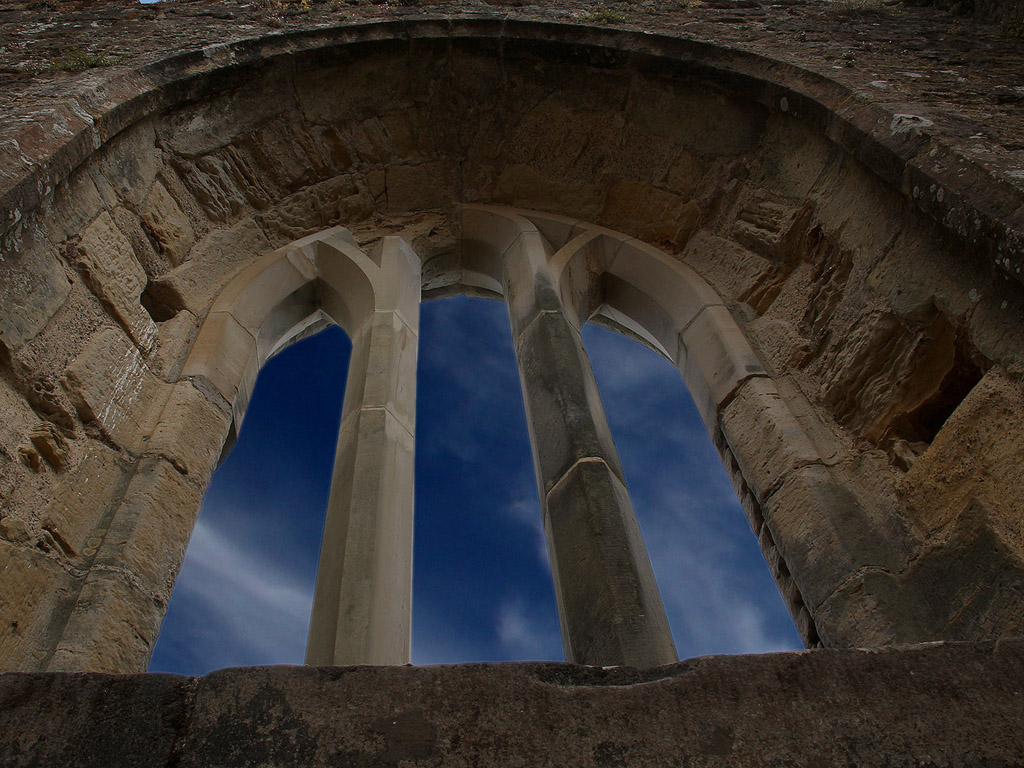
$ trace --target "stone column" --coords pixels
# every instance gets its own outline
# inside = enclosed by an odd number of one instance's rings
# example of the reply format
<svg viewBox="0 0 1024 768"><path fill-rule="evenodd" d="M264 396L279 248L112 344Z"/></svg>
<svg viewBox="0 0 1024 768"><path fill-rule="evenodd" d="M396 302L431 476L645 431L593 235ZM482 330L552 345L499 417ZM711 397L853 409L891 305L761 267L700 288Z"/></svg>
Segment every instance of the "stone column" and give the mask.
<svg viewBox="0 0 1024 768"><path fill-rule="evenodd" d="M410 660L413 518L415 398L421 263L405 242L388 236L371 258L381 269L373 276L374 306L366 316L357 319L351 334L353 345L317 577L306 655L307 665L404 664Z"/></svg>
<svg viewBox="0 0 1024 768"><path fill-rule="evenodd" d="M677 661L671 634L580 333L565 311L547 261L546 242L538 231L523 231L504 256L504 283L524 399L558 606L566 660L583 664L653 666Z"/></svg>

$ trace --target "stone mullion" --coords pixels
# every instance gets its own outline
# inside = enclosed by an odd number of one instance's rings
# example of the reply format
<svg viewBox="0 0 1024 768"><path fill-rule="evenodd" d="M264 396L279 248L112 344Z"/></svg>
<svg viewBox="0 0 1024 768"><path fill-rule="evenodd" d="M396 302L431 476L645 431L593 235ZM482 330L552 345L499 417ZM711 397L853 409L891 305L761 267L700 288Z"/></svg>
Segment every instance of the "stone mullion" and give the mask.
<svg viewBox="0 0 1024 768"><path fill-rule="evenodd" d="M317 578L306 657L307 664L326 665L361 664L404 664L410 660L416 363L418 339L419 263L407 248L387 238L383 248L379 286L390 286L377 292L377 307L352 334L353 346ZM415 297L401 295L393 286L415 286Z"/></svg>
<svg viewBox="0 0 1024 768"><path fill-rule="evenodd" d="M522 387L567 660L587 664L652 666L676 661L675 648L596 385L578 328L569 318L549 271L542 239L535 233L525 233L505 252L504 279Z"/></svg>

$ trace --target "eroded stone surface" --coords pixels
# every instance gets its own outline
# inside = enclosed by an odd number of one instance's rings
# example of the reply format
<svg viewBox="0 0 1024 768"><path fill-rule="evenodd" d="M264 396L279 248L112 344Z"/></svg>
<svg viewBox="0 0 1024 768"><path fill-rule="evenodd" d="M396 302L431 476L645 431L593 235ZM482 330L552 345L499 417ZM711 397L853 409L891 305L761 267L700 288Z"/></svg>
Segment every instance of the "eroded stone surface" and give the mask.
<svg viewBox="0 0 1024 768"><path fill-rule="evenodd" d="M199 679L168 676L0 675L0 759L11 768L61 764L100 768L116 763L149 768L224 766L258 768L331 765L340 759L365 766L490 766L545 763L586 768L619 764L651 766L687 761L713 766L846 764L854 755L858 766L908 768L930 763L966 768L977 765L1018 765L1024 758L1024 744L1017 726L1024 665L1020 640L997 644L947 644L877 651L830 651L702 658L657 668L596 668L565 664L513 664L377 669L362 667L308 668L271 667L222 670ZM764 712L772 712L772 727L766 727Z"/></svg>
<svg viewBox="0 0 1024 768"><path fill-rule="evenodd" d="M13 64L0 81L12 114L1 128L4 274L3 380L17 428L3 430L0 489L11 509L3 526L19 544L77 552L95 511L83 512L82 532L66 520L46 534L39 515L99 437L137 455L145 449L168 392L115 363L127 329L140 348L130 370L148 367L172 383L195 328L224 284L270 248L329 225L349 225L363 244L411 227L423 258L446 255L466 272L434 277L450 291L498 289L472 253L458 254L456 203L498 200L614 225L679 252L652 256L653 246L635 241L599 289L584 275L587 301L610 300L608 316L683 367L712 435L728 426L734 445L723 453L755 529L766 516L779 536L764 549L795 614L831 645L943 636L982 637L1012 630L1019 607L1019 463L1013 460L1017 423L1011 414L1020 377L1020 185L1015 179L1019 103L1002 74L1019 67L1019 48L1002 31L926 9L846 9L807 2L729 4L644 1L612 30L558 2L478 14L485 4L439 3L422 10L357 4L345 11L357 19L408 16L394 23L328 29L338 9L315 3L308 14L198 0L156 8L62 5L1 10ZM223 395L237 424L274 327L205 353L205 364L186 372L212 405ZM738 415L751 405L740 387L752 378L777 378L777 395L809 438L823 465L800 467L808 455ZM98 47L112 34L133 36L134 46L111 67L70 74L49 66L77 36ZM209 460L212 444L191 450L168 437L183 467ZM112 653L103 664L138 663L147 650L145 641ZM705 296L676 257L686 260L722 292ZM150 598L133 587L124 593L126 616ZM186 52L137 76L130 71L173 50ZM296 312L323 298L314 287L294 301ZM66 266L77 260L97 301ZM824 485L858 499L852 513ZM53 437L29 434L41 420L56 427ZM835 506L840 522L808 521ZM773 463L800 481L780 486ZM69 640L59 653L68 666L78 651ZM151 626L158 611L138 613L139 626ZM125 418L104 418L113 402ZM417 208L435 209L411 225ZM947 495L938 477L954 478Z"/></svg>

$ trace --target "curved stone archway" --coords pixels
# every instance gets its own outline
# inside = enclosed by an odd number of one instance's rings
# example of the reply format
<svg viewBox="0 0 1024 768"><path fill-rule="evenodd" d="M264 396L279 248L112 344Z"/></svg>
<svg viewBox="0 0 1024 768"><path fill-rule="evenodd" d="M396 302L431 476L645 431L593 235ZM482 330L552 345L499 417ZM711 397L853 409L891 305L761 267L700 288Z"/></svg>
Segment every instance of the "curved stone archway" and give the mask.
<svg viewBox="0 0 1024 768"><path fill-rule="evenodd" d="M244 406L260 361L325 318L354 329L366 310L374 249L388 237L402 237L422 261L422 296L506 292L502 238L533 232L570 328L593 316L641 339L681 367L806 641L838 646L1019 634L1023 569L1016 447L1021 432L1019 239L1014 217L971 195L973 167L943 175L950 153L915 121L857 107L850 93L824 78L777 69L768 59L691 41L547 24L427 20L277 36L169 59L114 87L90 120L57 110L66 140L27 171L11 165L14 184L5 186L3 317L3 563L0 599L15 618L0 639L0 654L9 668L126 671L144 666L207 478ZM350 231L326 279L314 234L339 224ZM498 214L480 202L549 213Z"/></svg>

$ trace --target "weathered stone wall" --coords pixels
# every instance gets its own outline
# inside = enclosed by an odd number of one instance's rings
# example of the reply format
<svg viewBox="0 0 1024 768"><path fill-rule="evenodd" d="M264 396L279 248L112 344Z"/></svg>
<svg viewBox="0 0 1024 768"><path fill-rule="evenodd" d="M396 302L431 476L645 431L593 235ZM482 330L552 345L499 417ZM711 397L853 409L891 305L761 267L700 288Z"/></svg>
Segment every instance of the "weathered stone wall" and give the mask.
<svg viewBox="0 0 1024 768"><path fill-rule="evenodd" d="M1020 488L1022 263L1019 189L965 159L922 114L863 103L846 87L770 59L697 41L526 22L429 20L359 26L205 48L138 71L83 74L84 94L39 111L10 144L2 275L0 517L0 656L8 668L128 671L145 666L209 475L240 414L207 377L180 378L181 366L218 291L260 254L331 225L344 224L367 246L384 234L401 234L424 259L427 296L460 290L458 203L494 202L568 215L627 233L676 255L716 287L771 374L777 393L752 378L711 416L711 430L806 642L838 646L945 638L988 638L1021 632L1024 567ZM813 455L763 410L765 399L777 398L813 444ZM810 526L800 509L834 506L833 527Z"/></svg>
<svg viewBox="0 0 1024 768"><path fill-rule="evenodd" d="M707 657L648 670L551 664L515 664L414 668L333 667L227 669L197 679L162 675L0 675L0 761L8 768L47 766L162 768L334 766L505 766L509 765L608 766L884 766L891 768L1009 766L1024 765L1024 741L1019 726L1024 653L1019 641L980 645L940 644L922 648L875 651L816 651L755 656Z"/></svg>

